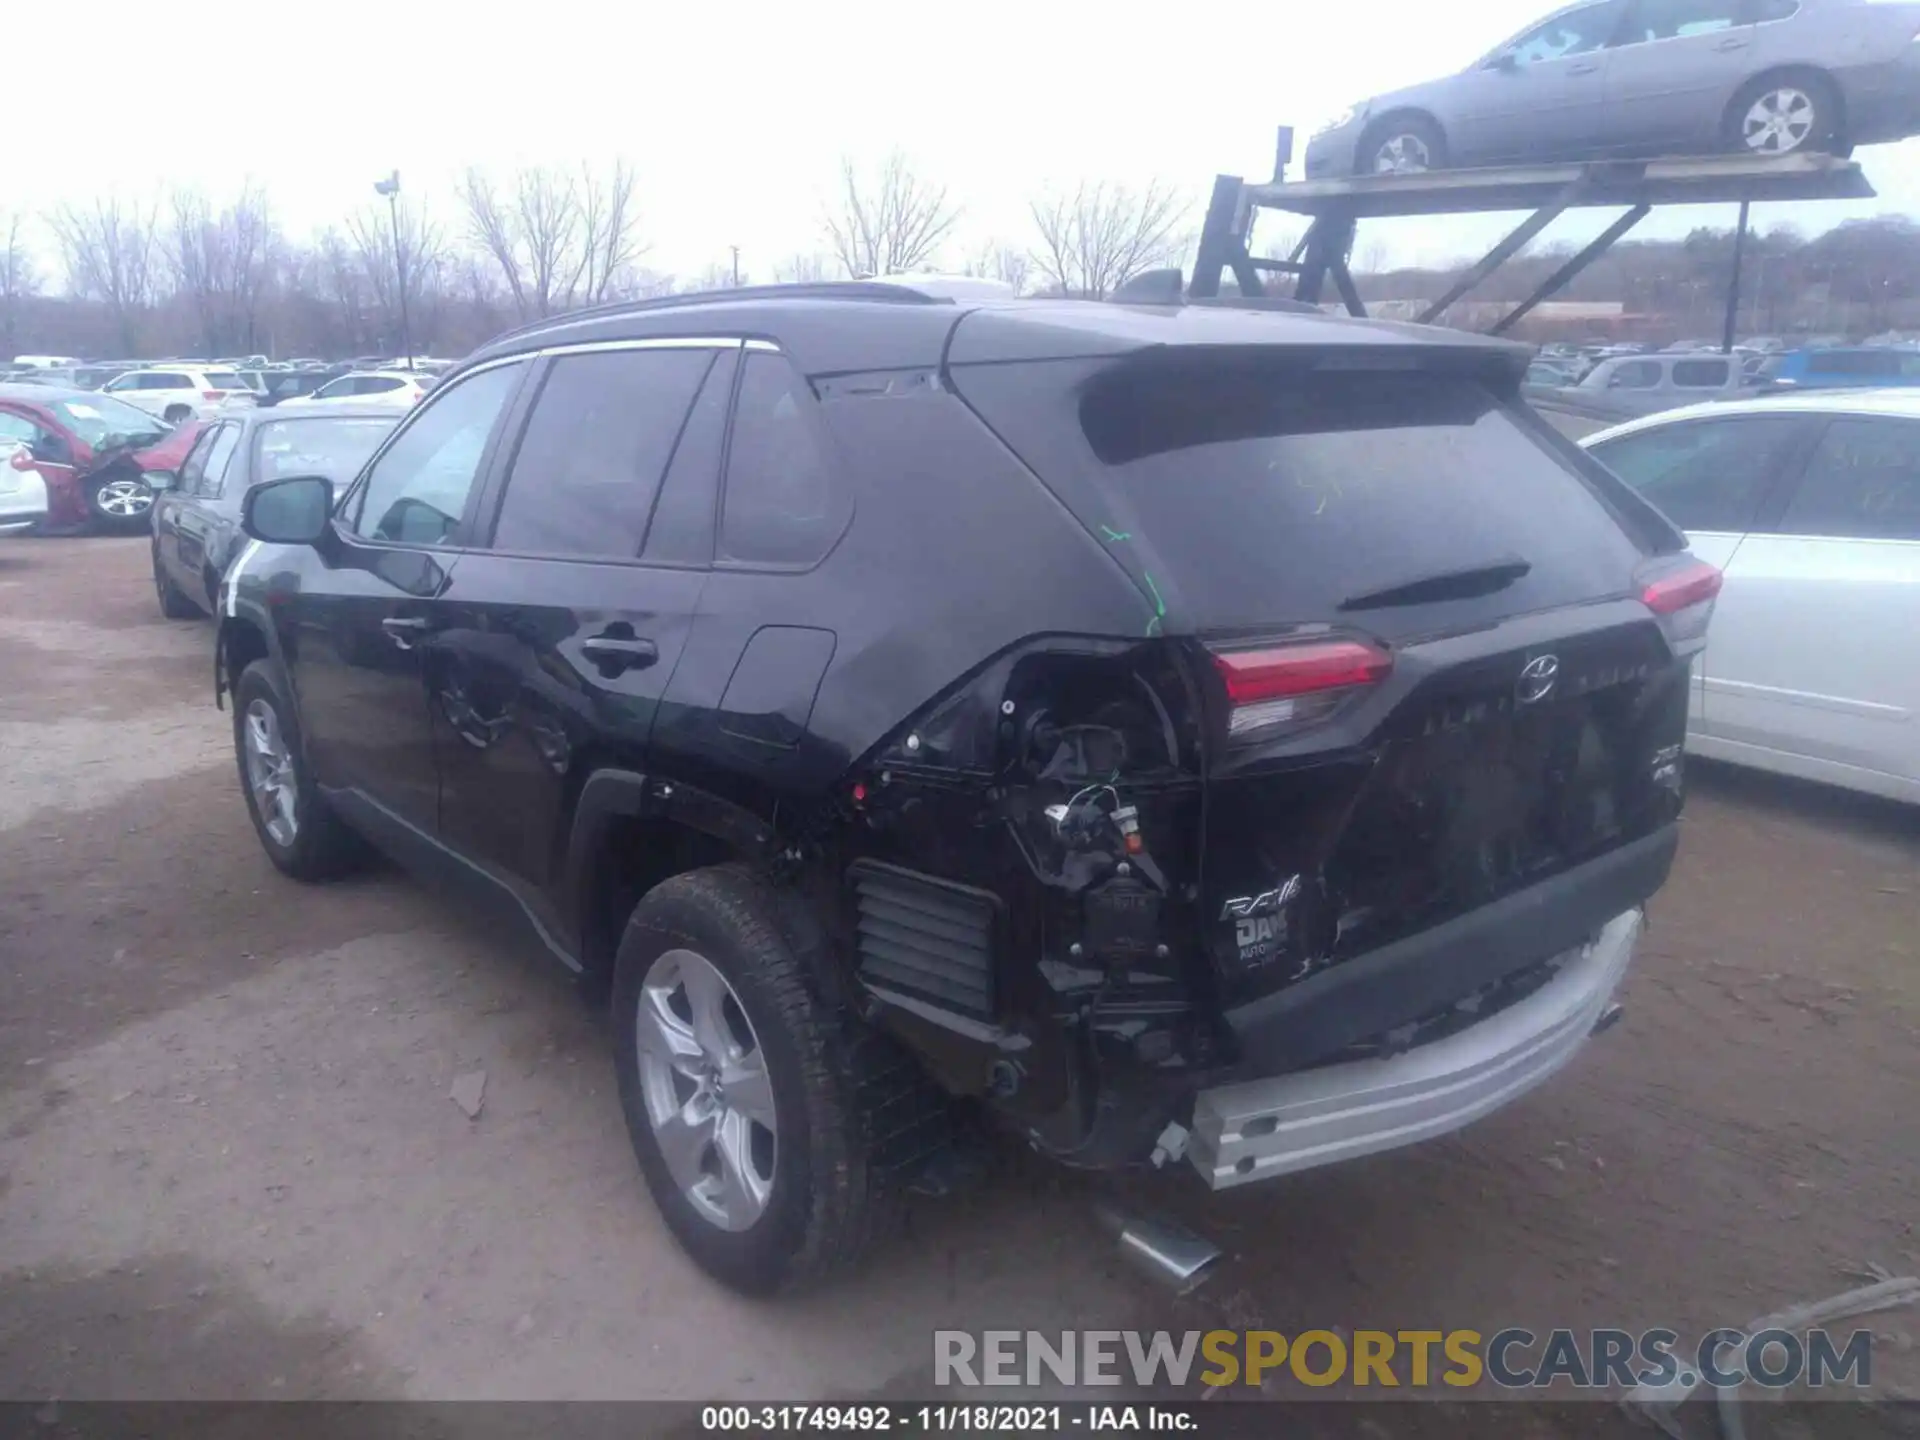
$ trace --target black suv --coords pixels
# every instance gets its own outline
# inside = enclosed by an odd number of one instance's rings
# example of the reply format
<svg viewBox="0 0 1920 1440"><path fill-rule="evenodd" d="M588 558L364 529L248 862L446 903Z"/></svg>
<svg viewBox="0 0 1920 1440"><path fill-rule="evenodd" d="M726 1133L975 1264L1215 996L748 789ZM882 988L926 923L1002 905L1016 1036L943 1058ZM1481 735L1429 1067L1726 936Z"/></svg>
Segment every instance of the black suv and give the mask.
<svg viewBox="0 0 1920 1440"><path fill-rule="evenodd" d="M1719 574L1686 554L1681 533L1519 402L1524 350L1444 331L1221 306L984 299L874 282L737 291L581 313L508 334L470 358L409 416L336 503L325 478L273 480L246 495L247 548L221 592L217 688L232 694L238 766L256 827L275 864L301 880L336 875L370 841L530 938L611 1000L619 1085L640 1167L679 1240L718 1278L755 1292L807 1279L851 1257L889 1195L937 1162L954 1117L985 1116L1063 1163L1098 1168L1185 1162L1217 1189L1398 1145L1462 1125L1543 1080L1609 1019L1646 899L1664 883L1675 850L1691 655L1702 647Z"/></svg>

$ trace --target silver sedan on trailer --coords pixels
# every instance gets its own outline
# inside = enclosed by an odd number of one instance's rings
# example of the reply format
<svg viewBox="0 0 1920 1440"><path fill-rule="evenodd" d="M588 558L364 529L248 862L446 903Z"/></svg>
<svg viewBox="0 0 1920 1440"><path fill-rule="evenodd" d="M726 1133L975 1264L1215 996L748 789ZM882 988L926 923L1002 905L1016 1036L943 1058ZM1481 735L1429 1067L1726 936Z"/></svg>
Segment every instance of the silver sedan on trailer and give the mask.
<svg viewBox="0 0 1920 1440"><path fill-rule="evenodd" d="M1847 152L1854 145L1893 141L1920 131L1920 4L1912 0L1589 0L1567 7L1505 42L1461 73L1381 96L1350 109L1312 137L1305 162L1308 180L1498 164L1549 163L1591 158L1723 152L1771 157L1808 151Z"/></svg>

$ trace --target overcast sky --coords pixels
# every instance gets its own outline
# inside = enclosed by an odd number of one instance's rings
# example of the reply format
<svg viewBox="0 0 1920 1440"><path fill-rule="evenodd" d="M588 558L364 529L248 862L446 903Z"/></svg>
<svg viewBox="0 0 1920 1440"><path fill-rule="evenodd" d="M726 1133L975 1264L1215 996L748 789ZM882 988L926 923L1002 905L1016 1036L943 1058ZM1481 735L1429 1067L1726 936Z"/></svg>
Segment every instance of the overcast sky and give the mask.
<svg viewBox="0 0 1920 1440"><path fill-rule="evenodd" d="M580 3L419 0L363 5L258 3L164 12L125 0L13 1L8 8L7 112L16 130L0 172L0 207L33 210L110 191L150 196L186 184L221 200L253 176L268 185L281 225L303 237L372 199L371 181L398 166L405 190L457 227L451 187L463 170L629 158L636 167L649 267L691 276L742 246L742 268L763 278L786 256L820 249L821 206L842 154L873 161L895 146L947 185L966 210L949 261L992 239L1030 245L1027 197L1081 177L1133 182L1159 177L1191 191L1196 221L1212 174L1269 175L1276 125L1310 126L1366 96L1461 68L1552 6L1551 0L1284 0L1163 6L986 0L950 5ZM1821 229L1857 213L1920 213L1920 141L1859 152L1882 198L1865 204L1760 207L1755 222ZM1362 256L1376 235L1395 262L1447 261L1511 226L1511 218L1378 222L1361 234ZM1731 207L1657 213L1638 233L1659 236L1732 221ZM1596 233L1607 214L1565 217L1546 240Z"/></svg>

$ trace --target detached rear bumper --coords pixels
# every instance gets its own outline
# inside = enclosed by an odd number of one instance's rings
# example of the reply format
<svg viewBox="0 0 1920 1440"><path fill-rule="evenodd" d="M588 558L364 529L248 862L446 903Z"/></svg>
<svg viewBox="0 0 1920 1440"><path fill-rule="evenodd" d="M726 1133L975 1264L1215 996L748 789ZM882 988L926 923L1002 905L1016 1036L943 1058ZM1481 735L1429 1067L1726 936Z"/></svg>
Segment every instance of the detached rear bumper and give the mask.
<svg viewBox="0 0 1920 1440"><path fill-rule="evenodd" d="M1196 1099L1188 1157L1213 1189L1220 1189L1407 1145L1456 1129L1506 1104L1547 1079L1577 1053L1604 1013L1632 957L1643 915L1636 907L1615 916L1590 943L1563 953L1559 974L1524 999L1463 1030L1389 1058L1348 1062L1204 1091Z"/></svg>

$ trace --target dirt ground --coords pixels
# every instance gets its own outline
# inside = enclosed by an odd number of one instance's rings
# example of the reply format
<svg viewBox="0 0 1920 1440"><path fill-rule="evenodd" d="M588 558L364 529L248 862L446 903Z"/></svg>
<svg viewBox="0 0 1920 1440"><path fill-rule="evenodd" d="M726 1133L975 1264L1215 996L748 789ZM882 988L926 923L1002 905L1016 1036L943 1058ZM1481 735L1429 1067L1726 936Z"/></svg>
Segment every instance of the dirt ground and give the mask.
<svg viewBox="0 0 1920 1440"><path fill-rule="evenodd" d="M1920 813L1722 770L1696 770L1678 874L1659 900L1626 993L1627 1017L1550 1086L1461 1135L1411 1151L1208 1198L1193 1184L1158 1183L1154 1198L1230 1247L1229 1269L1192 1298L1167 1301L1123 1272L1087 1220L1085 1186L1023 1160L963 1203L929 1202L860 1276L816 1297L756 1305L717 1291L678 1254L647 1201L621 1126L601 1023L542 960L507 950L393 871L319 889L283 881L260 853L235 786L228 717L212 707L209 625L160 620L140 539L0 541L0 1398L592 1397L794 1398L924 1394L935 1328L1334 1327L1670 1326L1687 1335L1848 1288L1861 1265L1920 1272ZM485 1110L472 1122L447 1097L454 1075L486 1071ZM1882 1332L1886 1360L1911 1352L1920 1317L1905 1315Z"/></svg>

